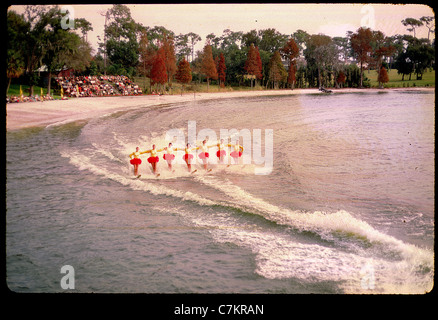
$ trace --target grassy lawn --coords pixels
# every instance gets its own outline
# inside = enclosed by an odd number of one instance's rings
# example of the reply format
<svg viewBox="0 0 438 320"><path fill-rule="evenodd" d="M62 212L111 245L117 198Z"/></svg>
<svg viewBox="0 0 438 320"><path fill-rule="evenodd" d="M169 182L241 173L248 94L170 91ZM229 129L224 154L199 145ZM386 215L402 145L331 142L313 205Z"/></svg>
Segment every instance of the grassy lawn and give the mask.
<svg viewBox="0 0 438 320"><path fill-rule="evenodd" d="M19 97L20 95L20 85L18 84L11 84L9 90L7 94L7 96L15 96ZM29 96L29 86L27 85L21 85L23 93L23 96ZM54 94L59 92L57 91L59 90L54 90L53 86L51 89L51 96L56 99L60 99L61 98L59 94ZM41 87L37 86L34 86L34 95L36 95L40 96L41 94ZM47 93L47 88L43 88L43 95L45 96Z"/></svg>
<svg viewBox="0 0 438 320"><path fill-rule="evenodd" d="M392 69L388 71L389 82L384 85L385 88L398 87L435 87L435 70L430 71L426 71L423 75L422 80L416 80L416 75L412 73L411 80L409 80L409 75L405 76L402 82L402 75L397 73L397 69ZM378 87L378 81L377 83L378 73L374 69L370 71L365 71L364 73L370 80L371 87Z"/></svg>

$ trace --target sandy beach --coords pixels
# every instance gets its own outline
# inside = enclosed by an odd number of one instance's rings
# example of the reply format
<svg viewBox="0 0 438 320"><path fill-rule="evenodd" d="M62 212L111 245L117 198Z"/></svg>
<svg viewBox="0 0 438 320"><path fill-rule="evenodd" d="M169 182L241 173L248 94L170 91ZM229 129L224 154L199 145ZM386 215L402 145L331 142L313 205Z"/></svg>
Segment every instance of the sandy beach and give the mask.
<svg viewBox="0 0 438 320"><path fill-rule="evenodd" d="M32 127L45 126L89 119L120 111L144 107L167 104L186 102L196 100L200 101L213 99L234 98L277 95L316 94L321 93L317 88L312 89L278 90L250 91L219 92L211 93L196 93L196 97L191 93L180 95L165 95L161 96L155 95L133 96L100 97L78 98L71 98L68 100L56 100L40 102L18 103L7 104L6 109L6 129L9 131L22 129ZM343 89L332 89L333 93L368 92L409 91L417 91L421 90L434 91L436 88L414 88L406 89L402 88L386 89L356 89L347 88Z"/></svg>

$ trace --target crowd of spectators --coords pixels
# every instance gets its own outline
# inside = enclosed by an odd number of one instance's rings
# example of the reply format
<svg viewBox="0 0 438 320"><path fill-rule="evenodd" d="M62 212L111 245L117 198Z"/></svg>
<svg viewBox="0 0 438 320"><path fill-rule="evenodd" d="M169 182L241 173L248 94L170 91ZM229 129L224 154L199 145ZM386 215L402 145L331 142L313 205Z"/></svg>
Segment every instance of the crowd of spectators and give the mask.
<svg viewBox="0 0 438 320"><path fill-rule="evenodd" d="M101 76L102 79L110 82L114 84L119 92L123 95L135 95L142 94L142 92L141 88L126 76Z"/></svg>
<svg viewBox="0 0 438 320"><path fill-rule="evenodd" d="M56 77L55 80L61 90L62 99L66 99L69 97L83 97L106 96L115 96L142 95L143 93L140 87L132 81L129 77L119 75L115 76L111 75L109 76L83 76L61 77ZM6 103L25 102L31 102L38 101L53 100L53 96L47 95L42 97L37 95L33 96L24 96L22 93L21 96L14 96L6 97Z"/></svg>
<svg viewBox="0 0 438 320"><path fill-rule="evenodd" d="M62 87L64 95L70 97L87 97L100 96L123 95L137 95L142 94L142 90L126 76L78 76L74 77L59 77L55 79L61 88Z"/></svg>

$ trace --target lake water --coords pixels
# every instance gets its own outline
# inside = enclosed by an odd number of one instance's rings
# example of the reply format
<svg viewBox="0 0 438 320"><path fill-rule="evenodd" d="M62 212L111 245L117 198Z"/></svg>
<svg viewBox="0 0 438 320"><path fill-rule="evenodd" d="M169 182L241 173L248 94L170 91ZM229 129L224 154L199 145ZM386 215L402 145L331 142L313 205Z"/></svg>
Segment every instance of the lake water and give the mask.
<svg viewBox="0 0 438 320"><path fill-rule="evenodd" d="M7 284L11 290L19 292L62 292L60 270L65 264L74 267L75 292L168 293L423 293L432 289L434 269L434 147L435 97L432 92L312 94L203 101L135 109L86 121L8 132L6 151L6 254ZM128 156L137 147L146 151L154 142L159 149L172 140L176 146L183 147L183 139L195 139L198 144L206 132L213 143L220 137L221 130L227 132L250 133L250 140L239 139L246 149L239 164L218 164L215 158L217 148L210 149L212 172L206 173L199 162L193 165L197 172L190 174L181 158L183 153L178 151L173 173L169 171L161 153L158 165L159 177L153 175L146 154L142 156L141 177L135 180ZM232 134L231 143L239 138L239 134Z"/></svg>

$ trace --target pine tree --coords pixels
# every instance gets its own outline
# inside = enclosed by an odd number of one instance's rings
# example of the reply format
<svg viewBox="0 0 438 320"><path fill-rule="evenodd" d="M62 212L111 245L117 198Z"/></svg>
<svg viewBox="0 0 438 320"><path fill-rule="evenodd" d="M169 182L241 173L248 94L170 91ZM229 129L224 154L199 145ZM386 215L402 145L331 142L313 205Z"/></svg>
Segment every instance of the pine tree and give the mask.
<svg viewBox="0 0 438 320"><path fill-rule="evenodd" d="M189 62L184 58L179 62L175 78L181 83L183 84L183 90L185 86L185 85L190 82L192 81L192 73ZM181 90L181 96L183 92Z"/></svg>
<svg viewBox="0 0 438 320"><path fill-rule="evenodd" d="M212 50L211 45L207 44L204 48L202 61L201 64L201 71L207 78L207 91L208 93L210 79L212 79L216 80L218 77L216 66L213 59Z"/></svg>

